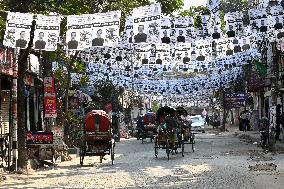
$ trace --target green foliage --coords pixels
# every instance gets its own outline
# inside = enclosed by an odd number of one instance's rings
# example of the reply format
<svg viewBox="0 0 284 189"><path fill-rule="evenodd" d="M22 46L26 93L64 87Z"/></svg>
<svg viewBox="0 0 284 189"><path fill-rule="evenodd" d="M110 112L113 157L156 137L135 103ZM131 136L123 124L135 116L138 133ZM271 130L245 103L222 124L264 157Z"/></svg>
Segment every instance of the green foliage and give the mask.
<svg viewBox="0 0 284 189"><path fill-rule="evenodd" d="M152 105L152 111L156 113L160 107L160 104L155 102L153 102Z"/></svg>
<svg viewBox="0 0 284 189"><path fill-rule="evenodd" d="M195 28L202 28L202 20L201 15L210 15L210 11L207 7L201 6L197 6L199 7L192 7L188 10L181 11L179 14L179 16L186 17L184 16L189 16L194 18L194 24Z"/></svg>
<svg viewBox="0 0 284 189"><path fill-rule="evenodd" d="M122 106L119 100L121 95L123 94L123 89L114 85L111 80L99 80L94 84L95 92L93 96L93 98L94 102L98 105L99 109L105 109L105 106L110 103L112 104L113 111L117 112L118 111L122 111Z"/></svg>
<svg viewBox="0 0 284 189"><path fill-rule="evenodd" d="M250 1L246 0L233 0L235 1L227 0L223 0L221 1L220 10L222 15L229 12L234 12L238 11L243 12L244 18L244 24L247 25L249 24L249 19L248 10L254 7L253 6L253 5L248 2ZM222 19L223 21L223 16Z"/></svg>

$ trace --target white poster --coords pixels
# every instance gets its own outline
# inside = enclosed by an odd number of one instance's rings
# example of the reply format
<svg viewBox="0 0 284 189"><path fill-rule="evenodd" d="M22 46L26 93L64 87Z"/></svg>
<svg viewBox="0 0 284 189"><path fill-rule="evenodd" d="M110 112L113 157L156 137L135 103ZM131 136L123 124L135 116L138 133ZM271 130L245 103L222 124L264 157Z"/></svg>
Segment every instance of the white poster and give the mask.
<svg viewBox="0 0 284 189"><path fill-rule="evenodd" d="M133 29L133 18L131 17L127 17L125 23L125 29L126 43L133 43L133 34L134 36Z"/></svg>
<svg viewBox="0 0 284 189"><path fill-rule="evenodd" d="M6 30L5 33L3 44L4 46L13 48L17 47L22 49L27 48L29 40L30 40L30 32L33 19L33 15L32 14L24 13L17 13L9 12L7 16Z"/></svg>
<svg viewBox="0 0 284 189"><path fill-rule="evenodd" d="M153 4L155 5L146 6L133 9L133 18L134 42L137 43L159 43L161 39L160 37L161 23L161 9L160 4Z"/></svg>
<svg viewBox="0 0 284 189"><path fill-rule="evenodd" d="M195 52L196 60L199 61L211 61L212 59L212 46L211 41L205 40L199 40L195 41Z"/></svg>
<svg viewBox="0 0 284 189"><path fill-rule="evenodd" d="M82 50L91 46L92 38L92 15L69 15L71 16L67 16L67 26L66 39L66 43L67 49L72 50Z"/></svg>
<svg viewBox="0 0 284 189"><path fill-rule="evenodd" d="M150 62L151 49L151 45L149 44L140 44L135 47L134 59L134 63L137 64L139 64L148 65Z"/></svg>
<svg viewBox="0 0 284 189"><path fill-rule="evenodd" d="M60 23L61 19L60 16L50 16L40 15L36 15L36 26L34 34L34 44L33 48L36 50L55 51L57 48L57 44L59 39L60 29Z"/></svg>
<svg viewBox="0 0 284 189"><path fill-rule="evenodd" d="M111 11L113 12L102 13L98 13L93 15L92 26L93 24L92 31L92 35L93 33L92 40L92 46L117 46L120 38L119 37L120 22L121 12L119 11Z"/></svg>
<svg viewBox="0 0 284 189"><path fill-rule="evenodd" d="M156 44L156 57L155 64L160 65L166 65L170 64L170 58L171 60L170 51L170 45L168 44Z"/></svg>
<svg viewBox="0 0 284 189"><path fill-rule="evenodd" d="M175 19L175 31L176 43L181 43L190 42L189 38L187 36L187 32L189 27L189 23L193 21L192 20L191 17L179 17Z"/></svg>
<svg viewBox="0 0 284 189"><path fill-rule="evenodd" d="M177 46L175 53L175 63L178 64L189 64L189 63L191 59L191 44L189 43L179 43Z"/></svg>
<svg viewBox="0 0 284 189"><path fill-rule="evenodd" d="M161 18L161 42L163 43L170 44L171 42L171 35L170 37L172 29L171 26L172 28L172 23L170 18Z"/></svg>

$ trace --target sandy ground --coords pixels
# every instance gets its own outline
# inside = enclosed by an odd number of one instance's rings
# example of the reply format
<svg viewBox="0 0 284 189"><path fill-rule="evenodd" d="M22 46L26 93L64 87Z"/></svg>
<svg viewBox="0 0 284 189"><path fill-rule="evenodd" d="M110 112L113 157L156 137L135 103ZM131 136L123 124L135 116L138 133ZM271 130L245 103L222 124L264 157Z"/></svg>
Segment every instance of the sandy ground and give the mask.
<svg viewBox="0 0 284 189"><path fill-rule="evenodd" d="M0 185L0 188L197 188L220 189L225 188L252 189L283 188L284 184L284 154L264 154L261 149L253 145L240 140L232 135L234 133L223 133L218 135L210 133L196 135L196 151L193 153L190 145L186 145L186 152L184 158L180 153L170 156L170 160L167 160L165 150L160 150L158 158L154 157L154 143L149 143L143 144L135 139L123 140L116 144L115 164L112 167L109 155L100 165L98 157L87 157L83 166L79 166L79 158L73 158L73 160L68 162L58 163L57 167L40 170L21 175L7 175L7 180ZM251 171L248 167L264 163L275 163L277 167L275 171L257 170Z"/></svg>

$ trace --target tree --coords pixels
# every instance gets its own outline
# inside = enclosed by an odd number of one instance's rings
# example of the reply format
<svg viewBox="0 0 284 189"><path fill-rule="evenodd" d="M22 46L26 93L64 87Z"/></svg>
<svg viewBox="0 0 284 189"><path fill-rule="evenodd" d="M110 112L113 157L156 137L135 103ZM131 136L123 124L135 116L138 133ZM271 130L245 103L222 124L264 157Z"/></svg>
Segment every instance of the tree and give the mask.
<svg viewBox="0 0 284 189"><path fill-rule="evenodd" d="M234 12L239 11L243 13L244 17L243 22L244 20L244 25L249 25L249 17L248 13L249 9L253 8L253 4L249 3L249 0L236 0L232 1L228 0L222 0L220 5L220 9L222 17L223 17L225 13L232 12Z"/></svg>
<svg viewBox="0 0 284 189"><path fill-rule="evenodd" d="M121 29L123 28L124 18L125 16L130 14L132 9L139 6L149 5L151 1L149 0L123 0L119 1L113 0L48 0L50 1L42 0L2 0L0 3L0 10L16 12L40 14L48 14L53 12L64 15L88 14L98 12L104 12L114 10L122 10L122 20ZM31 37L31 39L29 48L21 51L19 58L19 68L18 72L19 76L18 83L18 101L19 105L18 108L19 144L19 165L21 168L25 168L27 162L25 137L25 129L26 125L25 120L25 112L23 104L25 101L24 93L25 89L24 79L26 74L28 53L32 52L31 48L33 42ZM70 72L76 67L77 59L77 54L70 57L65 55L63 47L59 46L57 52L43 53L43 60L50 65L51 61L60 60L65 62L67 69L67 78L66 83L62 82L65 87L65 113L68 112L68 93L70 86ZM178 9L182 8L183 0L156 0L162 4L162 11L166 14L171 14ZM5 21L6 13L1 11L0 16L0 40L3 39L5 28ZM61 25L61 34L63 37L66 30L66 18L63 18ZM109 91L105 91L103 92L109 93ZM119 92L118 90L113 92ZM120 108L118 106L114 108ZM115 99L114 97L110 97Z"/></svg>
<svg viewBox="0 0 284 189"><path fill-rule="evenodd" d="M185 16L189 16L194 18L194 26L197 28L202 28L202 20L201 15L210 15L210 10L206 7L202 6L194 7L194 6L189 9L190 10L185 10L180 12L179 15L185 17Z"/></svg>

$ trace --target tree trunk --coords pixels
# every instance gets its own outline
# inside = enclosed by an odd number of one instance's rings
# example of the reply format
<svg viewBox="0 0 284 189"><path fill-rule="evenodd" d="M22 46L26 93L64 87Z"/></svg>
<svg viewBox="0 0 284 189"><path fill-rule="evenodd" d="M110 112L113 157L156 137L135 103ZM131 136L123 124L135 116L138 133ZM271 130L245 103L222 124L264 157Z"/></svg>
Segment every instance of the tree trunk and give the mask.
<svg viewBox="0 0 284 189"><path fill-rule="evenodd" d="M23 50L20 51L20 56L18 60L18 81L17 86L18 94L17 98L18 104L17 108L18 108L17 112L18 122L18 155L19 153L18 160L18 167L21 168L26 168L27 166L28 160L26 144L26 106L25 101L26 103L25 88L25 80L27 68L29 52L33 44L34 33L36 22L34 21L33 20L30 35L30 40L27 49Z"/></svg>
<svg viewBox="0 0 284 189"><path fill-rule="evenodd" d="M75 55L73 56L67 66L67 82L65 87L65 91L64 106L64 116L65 114L64 129L65 141L68 141L66 140L69 133L69 125L66 115L67 117L69 106L68 93L69 93L71 82L71 71L72 71L75 60L78 55L79 51L76 51Z"/></svg>

